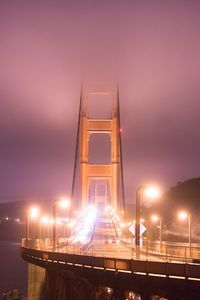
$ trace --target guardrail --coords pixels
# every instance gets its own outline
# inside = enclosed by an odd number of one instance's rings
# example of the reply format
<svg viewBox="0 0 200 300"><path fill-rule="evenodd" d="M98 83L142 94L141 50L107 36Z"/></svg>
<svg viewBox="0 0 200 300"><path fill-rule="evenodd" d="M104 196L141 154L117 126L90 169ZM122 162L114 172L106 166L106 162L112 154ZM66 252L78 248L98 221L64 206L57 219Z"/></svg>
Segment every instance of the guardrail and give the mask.
<svg viewBox="0 0 200 300"><path fill-rule="evenodd" d="M191 253L191 257L189 254L189 249L183 244L179 246L171 244L163 244L162 251L161 253L160 250L159 243L155 242L149 245L147 249L146 245L141 247L141 252L143 259L148 260L178 261L181 262L193 262L200 263L200 247L198 246L193 247ZM85 249L81 244L75 243L73 244L70 239L64 238L58 238L56 244L55 250L56 252L87 255L98 256L98 252L96 252L91 242ZM52 240L48 238L44 239L31 239L27 240L22 238L22 246L28 248L49 251L53 251L53 247ZM121 245L122 244L129 249L129 257L133 259L135 256L135 252L133 247L128 243L121 241ZM120 252L119 254L117 251L115 257L121 258ZM105 249L105 255L110 256L106 251L106 246Z"/></svg>
<svg viewBox="0 0 200 300"><path fill-rule="evenodd" d="M155 253L159 254L159 253L163 254L167 256L177 257L181 257L186 259L190 257L190 258L195 259L200 259L200 245L198 244L193 244L193 246L191 248L191 254L189 248L188 243L179 243L167 242L169 243L163 242L162 245L162 252L160 252L160 245L158 241L152 242L153 241L149 242L148 248L151 253ZM145 244L144 243L144 248L147 248Z"/></svg>
<svg viewBox="0 0 200 300"><path fill-rule="evenodd" d="M48 251L25 248L21 246L22 257L26 260L37 265L41 265L48 266L48 264L54 264L58 266L66 267L76 267L97 269L106 271L124 272L133 274L164 277L180 279L195 280L200 280L200 264L188 263L163 262L147 261L128 259L110 258L106 257L88 256L78 254L64 253L60 253Z"/></svg>

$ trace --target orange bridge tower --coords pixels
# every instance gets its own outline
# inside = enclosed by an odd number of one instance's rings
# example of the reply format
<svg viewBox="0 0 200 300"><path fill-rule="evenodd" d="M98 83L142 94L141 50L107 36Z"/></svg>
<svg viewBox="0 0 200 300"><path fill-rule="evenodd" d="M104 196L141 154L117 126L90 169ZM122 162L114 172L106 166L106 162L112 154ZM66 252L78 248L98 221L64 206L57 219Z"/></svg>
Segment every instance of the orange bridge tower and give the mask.
<svg viewBox="0 0 200 300"><path fill-rule="evenodd" d="M72 200L74 197L76 170L79 166L79 193L79 207L84 208L91 204L93 204L99 208L103 208L110 205L114 210L124 209L124 190L123 177L122 154L121 137L120 118L119 99L118 92L114 93L109 91L95 91L83 92L82 90L80 101L79 116L75 163L72 190ZM96 162L90 162L90 143L91 139L94 134L100 135L101 134L108 135L110 144L109 157L109 162L99 163L97 158ZM90 108L91 100L94 107L98 105L95 104L103 105L107 102L111 103L110 107L109 118L92 117L90 113ZM97 145L94 147L103 147L103 145Z"/></svg>

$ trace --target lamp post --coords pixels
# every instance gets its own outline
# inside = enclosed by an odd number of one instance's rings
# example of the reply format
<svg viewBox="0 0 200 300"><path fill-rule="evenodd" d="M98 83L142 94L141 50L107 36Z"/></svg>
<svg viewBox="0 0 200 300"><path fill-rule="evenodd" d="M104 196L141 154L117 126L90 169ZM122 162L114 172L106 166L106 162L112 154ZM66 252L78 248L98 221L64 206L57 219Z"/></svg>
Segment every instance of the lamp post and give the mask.
<svg viewBox="0 0 200 300"><path fill-rule="evenodd" d="M68 208L70 205L70 201L68 199L64 198L64 199L54 201L53 206L52 213L53 217L53 221L52 236L53 247L53 251L55 251L56 245L56 220L57 208L58 206L62 208Z"/></svg>
<svg viewBox="0 0 200 300"><path fill-rule="evenodd" d="M162 240L163 224L163 220L161 216L156 215L152 215L151 218L152 221L155 222L159 221L159 241L160 249L160 253L162 253Z"/></svg>
<svg viewBox="0 0 200 300"><path fill-rule="evenodd" d="M26 247L28 247L28 244L30 232L30 219L33 219L38 217L39 213L39 208L37 207L33 207L29 209L26 217Z"/></svg>
<svg viewBox="0 0 200 300"><path fill-rule="evenodd" d="M136 191L136 214L135 231L135 239L136 255L136 259L140 259L140 205L141 191L145 188L141 186L142 187L139 187Z"/></svg>
<svg viewBox="0 0 200 300"><path fill-rule="evenodd" d="M149 245L149 220L147 217L146 219L142 218L140 220L140 224L144 224L145 225L145 229L141 234L145 231L146 233L146 260L148 259Z"/></svg>
<svg viewBox="0 0 200 300"><path fill-rule="evenodd" d="M28 247L29 235L29 223L30 223L29 219L29 215L27 215L26 218L26 247Z"/></svg>
<svg viewBox="0 0 200 300"><path fill-rule="evenodd" d="M146 260L148 260L149 248L149 220L147 217L145 224L146 222Z"/></svg>
<svg viewBox="0 0 200 300"><path fill-rule="evenodd" d="M54 202L53 205L53 211L52 216L53 214L53 219L52 234L53 250L54 251L55 251L56 241L56 223L55 225L56 219L56 210L57 202Z"/></svg>
<svg viewBox="0 0 200 300"><path fill-rule="evenodd" d="M42 216L40 220L40 238L43 238L41 237L46 236L47 239L49 236L49 221L50 223L49 218L48 216ZM42 229L43 225L46 225L47 228L46 229L44 234Z"/></svg>
<svg viewBox="0 0 200 300"><path fill-rule="evenodd" d="M147 187L141 186L137 188L136 193L136 214L135 233L135 239L136 255L136 259L139 260L140 258L140 210L141 194L145 194L147 197L151 198L155 198L159 196L160 194L158 189L154 187Z"/></svg>
<svg viewBox="0 0 200 300"><path fill-rule="evenodd" d="M181 220L182 220L188 219L188 227L189 243L189 255L191 258L191 214L185 211L180 211L178 215Z"/></svg>

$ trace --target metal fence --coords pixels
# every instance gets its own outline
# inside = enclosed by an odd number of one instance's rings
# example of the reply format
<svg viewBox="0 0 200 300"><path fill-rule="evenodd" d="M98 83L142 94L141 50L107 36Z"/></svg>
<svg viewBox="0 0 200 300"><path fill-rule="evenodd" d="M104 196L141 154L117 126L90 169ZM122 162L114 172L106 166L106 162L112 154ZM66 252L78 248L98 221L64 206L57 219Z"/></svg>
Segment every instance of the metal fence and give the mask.
<svg viewBox="0 0 200 300"><path fill-rule="evenodd" d="M57 267L63 267L88 268L104 270L110 271L121 272L143 275L154 276L171 277L179 279L200 280L200 265L192 263L164 262L158 262L128 259L110 258L106 257L88 256L78 254L66 253L54 252L36 249L26 248L22 246L21 250L22 252L22 257L26 260L37 265L48 267L47 266L55 263Z"/></svg>
<svg viewBox="0 0 200 300"><path fill-rule="evenodd" d="M184 244L169 244L163 243L161 250L159 243L155 242L149 244L148 247L145 244L141 246L140 252L140 256L142 260L153 261L165 261L172 262L170 261L187 262L193 262L200 263L200 246L196 245L191 249L191 256L188 247ZM65 238L61 238L57 239L56 244L53 246L52 239L48 238L43 239L22 239L22 247L31 249L42 250L52 252L62 253L77 254L87 256L99 256L112 257L114 254L109 252L106 246L103 247L101 252L98 251L98 247L96 247L91 243L85 247L80 244L71 242L70 239ZM135 250L133 246L128 243L123 243L123 246L127 249L123 254L120 250L115 252L114 257L119 258L124 258L135 259ZM117 251L117 245L116 248Z"/></svg>

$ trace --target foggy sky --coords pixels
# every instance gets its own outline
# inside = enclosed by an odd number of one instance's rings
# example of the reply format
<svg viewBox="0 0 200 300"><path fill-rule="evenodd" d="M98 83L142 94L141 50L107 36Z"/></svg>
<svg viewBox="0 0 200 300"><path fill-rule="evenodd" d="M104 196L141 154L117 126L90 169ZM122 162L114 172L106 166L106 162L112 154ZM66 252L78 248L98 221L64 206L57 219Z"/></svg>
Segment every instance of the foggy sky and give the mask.
<svg viewBox="0 0 200 300"><path fill-rule="evenodd" d="M133 1L83 1L0 1L0 201L8 201L22 198L56 196L70 193L72 178L81 82L86 86L93 84L108 84L115 85L118 81L120 96L123 152L126 195L130 203L138 185L149 182L156 182L162 186L164 190L180 181L199 176L199 164L200 142L199 134L200 120L199 116L200 100L200 1Z"/></svg>

